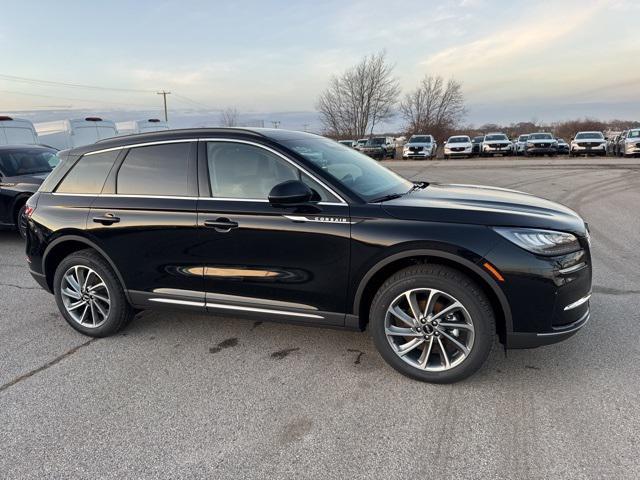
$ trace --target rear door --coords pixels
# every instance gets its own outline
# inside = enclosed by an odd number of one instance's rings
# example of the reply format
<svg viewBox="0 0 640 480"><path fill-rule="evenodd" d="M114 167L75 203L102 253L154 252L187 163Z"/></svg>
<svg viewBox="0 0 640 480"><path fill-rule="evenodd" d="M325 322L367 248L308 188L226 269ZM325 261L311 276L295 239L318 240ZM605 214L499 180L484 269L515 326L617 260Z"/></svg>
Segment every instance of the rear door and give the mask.
<svg viewBox="0 0 640 480"><path fill-rule="evenodd" d="M199 241L197 223L197 153L195 141L175 141L167 143L136 147L124 151L117 167L112 172L102 193L96 200L88 218L88 229L99 245L109 256L119 269L134 304L143 306L161 303L172 303L204 309L204 299L201 261L193 255Z"/></svg>

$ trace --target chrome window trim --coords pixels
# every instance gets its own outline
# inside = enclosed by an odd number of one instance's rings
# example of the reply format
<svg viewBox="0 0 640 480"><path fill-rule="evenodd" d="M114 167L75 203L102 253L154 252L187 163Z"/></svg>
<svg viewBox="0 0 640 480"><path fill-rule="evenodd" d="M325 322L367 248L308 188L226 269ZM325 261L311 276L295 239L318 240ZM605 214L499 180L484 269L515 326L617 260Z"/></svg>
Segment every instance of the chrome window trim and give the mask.
<svg viewBox="0 0 640 480"><path fill-rule="evenodd" d="M87 156L102 153L119 150L141 147L159 145L165 144L180 143L187 143L199 141L196 139L190 138L192 139L185 139L167 140L151 142L147 142L135 144L130 144L114 147L93 151L83 154L83 156Z"/></svg>
<svg viewBox="0 0 640 480"><path fill-rule="evenodd" d="M349 205L346 201L323 181L316 176L281 153L269 147L256 142L239 139L227 138L216 138L200 137L198 138L167 140L130 144L87 152L83 156L93 155L112 151L157 145L177 143L206 142L229 142L240 143L255 146L271 152L284 160L290 164L295 168L303 172L317 182L339 200L339 202L317 202L321 205ZM241 198L237 199L217 197L170 197L154 195L138 196L114 194L109 194L114 196L148 198L192 198L218 200L269 202L265 199L249 199ZM73 194L77 196L88 196L93 194Z"/></svg>

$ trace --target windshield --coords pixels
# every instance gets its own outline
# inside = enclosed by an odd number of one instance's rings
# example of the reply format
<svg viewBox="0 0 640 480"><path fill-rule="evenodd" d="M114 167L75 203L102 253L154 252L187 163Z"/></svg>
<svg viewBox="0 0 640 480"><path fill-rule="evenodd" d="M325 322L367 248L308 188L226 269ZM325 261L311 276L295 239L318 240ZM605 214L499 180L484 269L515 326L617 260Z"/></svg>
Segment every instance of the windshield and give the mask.
<svg viewBox="0 0 640 480"><path fill-rule="evenodd" d="M6 150L0 151L0 172L7 177L42 173L49 173L58 164L59 159L54 150L45 150L40 148L38 149L30 149Z"/></svg>
<svg viewBox="0 0 640 480"><path fill-rule="evenodd" d="M415 143L431 143L431 141L432 141L430 136L414 136L412 137L411 137L408 143L410 144Z"/></svg>
<svg viewBox="0 0 640 480"><path fill-rule="evenodd" d="M525 142L529 137L529 135L520 135L518 139L519 142Z"/></svg>
<svg viewBox="0 0 640 480"><path fill-rule="evenodd" d="M552 135L547 133L535 133L537 134L533 134L529 135L528 140L537 140L535 139L542 140L549 140L553 139Z"/></svg>
<svg viewBox="0 0 640 480"><path fill-rule="evenodd" d="M485 137L485 141L491 141L504 140L508 140L507 136L503 134L494 134L492 135L488 135Z"/></svg>
<svg viewBox="0 0 640 480"><path fill-rule="evenodd" d="M604 139L603 133L599 132L581 132L583 133L578 133L575 138L576 139Z"/></svg>
<svg viewBox="0 0 640 480"><path fill-rule="evenodd" d="M282 144L301 155L309 161L319 167L328 175L350 190L354 192L367 201L391 194L404 194L413 188L414 184L384 167L374 160L354 150L324 138L312 138L310 139L299 139L282 141Z"/></svg>
<svg viewBox="0 0 640 480"><path fill-rule="evenodd" d="M484 139L484 137L482 136L477 136L472 139L472 143L481 143Z"/></svg>
<svg viewBox="0 0 640 480"><path fill-rule="evenodd" d="M448 141L448 143L469 143L470 141L469 137L462 136L460 137L450 137Z"/></svg>
<svg viewBox="0 0 640 480"><path fill-rule="evenodd" d="M385 143L385 138L383 137L377 137L370 139L367 144L370 145L374 145L376 146L381 145Z"/></svg>
<svg viewBox="0 0 640 480"><path fill-rule="evenodd" d="M634 131L630 131L627 138L636 138L640 137L640 130L632 130Z"/></svg>

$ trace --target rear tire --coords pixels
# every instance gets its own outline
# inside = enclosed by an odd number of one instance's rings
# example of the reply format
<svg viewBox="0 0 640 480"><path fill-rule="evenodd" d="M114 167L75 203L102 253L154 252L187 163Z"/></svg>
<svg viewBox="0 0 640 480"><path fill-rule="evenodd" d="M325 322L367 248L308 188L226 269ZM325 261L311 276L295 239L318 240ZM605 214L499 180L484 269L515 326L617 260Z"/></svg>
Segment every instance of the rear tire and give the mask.
<svg viewBox="0 0 640 480"><path fill-rule="evenodd" d="M72 253L61 261L56 270L54 277L54 293L58 307L67 322L76 330L86 335L94 337L105 337L115 334L127 325L132 319L135 313L129 304L122 286L113 270L106 260L93 250L89 249Z"/></svg>
<svg viewBox="0 0 640 480"><path fill-rule="evenodd" d="M398 272L385 281L373 299L370 316L370 330L377 349L387 363L402 374L417 380L435 383L451 383L459 381L473 374L483 365L491 350L496 330L494 313L487 298L475 282L457 270L442 265L426 264L406 268ZM415 301L412 309L409 300L412 296Z"/></svg>
<svg viewBox="0 0 640 480"><path fill-rule="evenodd" d="M24 240L27 236L27 219L25 214L26 210L26 202L18 209L14 219L16 227L19 233Z"/></svg>

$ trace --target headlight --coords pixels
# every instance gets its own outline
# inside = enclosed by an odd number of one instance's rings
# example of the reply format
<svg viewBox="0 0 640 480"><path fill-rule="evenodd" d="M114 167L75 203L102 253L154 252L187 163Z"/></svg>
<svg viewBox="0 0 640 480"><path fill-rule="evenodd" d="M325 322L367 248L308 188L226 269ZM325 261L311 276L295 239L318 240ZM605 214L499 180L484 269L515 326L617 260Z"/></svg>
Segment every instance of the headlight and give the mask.
<svg viewBox="0 0 640 480"><path fill-rule="evenodd" d="M493 229L503 237L520 247L535 254L547 256L557 256L579 251L581 248L577 237L570 233L555 231L538 229L520 228L507 228L497 227Z"/></svg>

